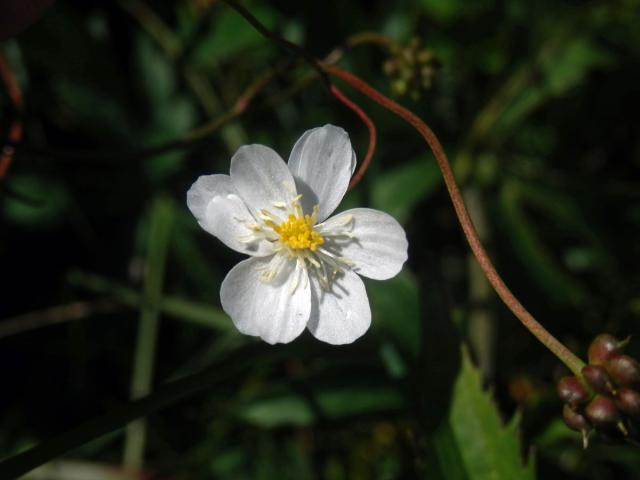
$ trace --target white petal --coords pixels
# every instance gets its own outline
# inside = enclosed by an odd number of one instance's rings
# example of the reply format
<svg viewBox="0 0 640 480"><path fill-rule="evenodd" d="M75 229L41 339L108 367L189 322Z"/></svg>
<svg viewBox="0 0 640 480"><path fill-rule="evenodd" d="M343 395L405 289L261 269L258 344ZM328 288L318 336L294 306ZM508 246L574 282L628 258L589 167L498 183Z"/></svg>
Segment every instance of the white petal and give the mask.
<svg viewBox="0 0 640 480"><path fill-rule="evenodd" d="M212 175L200 176L193 184L187 192L187 204L190 210L199 222L204 220L207 206L214 196L219 195L225 195L236 191L232 188L229 175L216 174Z"/></svg>
<svg viewBox="0 0 640 480"><path fill-rule="evenodd" d="M245 241L252 236L252 232L247 226L256 222L232 185L230 177L225 175L200 176L187 193L187 205L203 229L216 237L229 247L242 253L257 256L263 256L273 253L273 247L271 243L263 239L252 242Z"/></svg>
<svg viewBox="0 0 640 480"><path fill-rule="evenodd" d="M346 192L350 179L355 167L355 153L352 149L348 134L341 128L331 125L325 126L306 131L295 144L289 158L288 165L295 178L299 193L303 194L301 204L306 213L310 213L314 205L319 204L318 220L322 221L328 217L339 204Z"/></svg>
<svg viewBox="0 0 640 480"><path fill-rule="evenodd" d="M273 204L289 204L296 195L295 183L292 175L287 166L278 154L268 147L261 145L248 145L239 148L232 158L230 170L231 181L244 201L254 212L258 212L262 209L266 209L274 213L278 213Z"/></svg>
<svg viewBox="0 0 640 480"><path fill-rule="evenodd" d="M377 280L389 279L399 273L408 257L407 252L408 244L405 232L398 222L391 216L378 210L363 208L358 208L343 212L329 219L316 228L325 236L326 248L335 250L342 257L354 262L353 269L359 274ZM352 237L331 237L332 232L337 232L342 230L348 230ZM353 219L349 230L347 220L350 216Z"/></svg>
<svg viewBox="0 0 640 480"><path fill-rule="evenodd" d="M371 312L368 299L364 285L359 276L352 271L346 270L343 275L333 281L329 291L322 290L314 276L310 277L312 286L311 299L312 305L308 328L315 337L325 342L336 345L351 343L364 334L369 328L371 321Z"/></svg>
<svg viewBox="0 0 640 480"><path fill-rule="evenodd" d="M222 283L220 295L223 309L230 316L236 327L241 333L259 337L270 344L291 342L303 331L308 321L311 307L310 286L306 271L296 268L294 262L283 259L285 264L277 277L267 284L261 277L263 273L262 268L266 268L271 262L280 260L277 255L270 258L253 258L240 262L229 272Z"/></svg>

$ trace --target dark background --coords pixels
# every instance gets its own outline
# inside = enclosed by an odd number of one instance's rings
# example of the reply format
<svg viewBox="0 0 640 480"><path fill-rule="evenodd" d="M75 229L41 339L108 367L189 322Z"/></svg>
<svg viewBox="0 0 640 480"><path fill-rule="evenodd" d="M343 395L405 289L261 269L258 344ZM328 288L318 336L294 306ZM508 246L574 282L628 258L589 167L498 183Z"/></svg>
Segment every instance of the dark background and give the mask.
<svg viewBox="0 0 640 480"><path fill-rule="evenodd" d="M611 446L593 437L589 450L582 451L579 435L563 425L553 383L565 372L559 361L533 338L498 300L471 258L432 155L415 131L394 115L337 82L375 121L378 131L377 151L367 175L340 207L369 206L394 214L408 232L410 260L400 276L388 282L366 282L373 312L372 330L354 344L338 348L319 343L307 333L291 344L272 347L239 335L219 307L219 286L227 271L242 258L200 229L186 207L185 192L200 174L228 173L230 155L243 143L269 144L286 159L293 143L307 129L331 122L348 130L359 159L365 155L368 130L322 86L306 63L262 37L222 1L182 0L157 2L58 1L33 25L0 45L24 95L24 138L0 187L0 456L9 456L127 403L133 378L156 386L207 369L220 373L241 367L148 418L142 470L156 478L356 479L427 478L535 478L520 461L527 457L541 478L610 479L640 477L640 455L630 446ZM418 0L391 2L243 2L268 27L321 58L341 48L340 64L412 110L434 129L448 152L475 221L502 276L526 307L557 337L584 359L590 339L604 331L623 337L635 333L640 317L640 121L640 33L637 1ZM122 465L123 445L136 441L117 429L57 460L61 473L41 470L36 478L68 478L87 461L87 480L109 477L99 468ZM279 70L240 117L196 139L185 135L223 116L252 82L275 69ZM4 88L0 89L0 138L5 139L16 112ZM158 323L158 337L139 335L139 325ZM185 137L183 144L159 153L147 150ZM135 368L136 358L152 358L152 369ZM460 357L464 344L477 368ZM638 354L640 343L633 337L628 351ZM481 392L480 377L494 397Z"/></svg>

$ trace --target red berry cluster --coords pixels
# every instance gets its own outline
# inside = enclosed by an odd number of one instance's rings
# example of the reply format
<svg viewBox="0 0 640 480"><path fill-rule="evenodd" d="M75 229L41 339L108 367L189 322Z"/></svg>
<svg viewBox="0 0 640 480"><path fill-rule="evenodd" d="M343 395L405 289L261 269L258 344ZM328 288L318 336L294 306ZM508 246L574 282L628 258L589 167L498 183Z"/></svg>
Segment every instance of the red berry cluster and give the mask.
<svg viewBox="0 0 640 480"><path fill-rule="evenodd" d="M640 441L640 394L638 390L640 383L640 366L637 361L628 355L621 353L628 340L620 341L610 334L601 334L594 339L589 348L588 353L589 364L582 369L582 378L567 376L561 378L557 385L558 395L564 403L563 416L565 423L571 428L582 433L584 446L587 446L588 434L594 429L606 439L617 441L625 441L638 445Z"/></svg>

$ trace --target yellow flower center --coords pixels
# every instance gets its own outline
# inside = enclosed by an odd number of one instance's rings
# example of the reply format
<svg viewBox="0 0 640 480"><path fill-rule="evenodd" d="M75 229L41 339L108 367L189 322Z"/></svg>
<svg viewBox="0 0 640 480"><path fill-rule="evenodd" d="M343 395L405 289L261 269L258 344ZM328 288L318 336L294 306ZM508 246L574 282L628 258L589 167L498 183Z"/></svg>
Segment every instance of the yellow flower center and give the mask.
<svg viewBox="0 0 640 480"><path fill-rule="evenodd" d="M307 249L315 252L319 246L324 243L323 237L313 228L316 218L316 213L314 208L314 215L309 215L297 216L293 214L289 214L288 219L277 225L271 225L274 231L279 234L281 241L293 250L303 250Z"/></svg>

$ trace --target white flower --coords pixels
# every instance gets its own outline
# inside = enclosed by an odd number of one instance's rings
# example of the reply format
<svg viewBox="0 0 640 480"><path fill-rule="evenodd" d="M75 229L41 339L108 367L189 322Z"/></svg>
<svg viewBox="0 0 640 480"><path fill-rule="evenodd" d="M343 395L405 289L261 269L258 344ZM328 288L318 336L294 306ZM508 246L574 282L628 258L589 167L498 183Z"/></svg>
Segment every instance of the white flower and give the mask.
<svg viewBox="0 0 640 480"><path fill-rule="evenodd" d="M305 132L293 148L287 165L273 149L260 145L242 146L231 159L230 175L200 176L187 193L187 205L203 228L234 250L252 256L233 267L224 280L220 292L222 306L240 332L259 337L271 344L291 342L307 327L316 338L332 344L351 343L366 332L371 322L371 312L364 285L358 274L377 280L389 279L399 272L407 258L407 242L405 232L395 219L380 211L364 208L352 209L328 218L345 195L356 161L347 133L341 128L328 125Z"/></svg>

